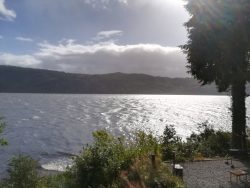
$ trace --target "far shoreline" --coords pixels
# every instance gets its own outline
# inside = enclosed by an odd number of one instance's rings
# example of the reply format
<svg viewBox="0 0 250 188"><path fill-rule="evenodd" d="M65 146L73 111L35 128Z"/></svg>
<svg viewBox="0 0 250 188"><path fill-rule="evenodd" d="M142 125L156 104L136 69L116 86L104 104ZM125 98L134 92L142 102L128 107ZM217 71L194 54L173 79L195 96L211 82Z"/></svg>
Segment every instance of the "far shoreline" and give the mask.
<svg viewBox="0 0 250 188"><path fill-rule="evenodd" d="M57 93L35 92L0 92L0 94L29 94L52 95L153 95L157 96L158 95L163 96L161 95L172 96L226 96L230 97L230 95L224 93L222 94L174 94L170 93L168 94L164 94L158 93L160 94L152 93L153 94L148 93L142 94L144 93Z"/></svg>

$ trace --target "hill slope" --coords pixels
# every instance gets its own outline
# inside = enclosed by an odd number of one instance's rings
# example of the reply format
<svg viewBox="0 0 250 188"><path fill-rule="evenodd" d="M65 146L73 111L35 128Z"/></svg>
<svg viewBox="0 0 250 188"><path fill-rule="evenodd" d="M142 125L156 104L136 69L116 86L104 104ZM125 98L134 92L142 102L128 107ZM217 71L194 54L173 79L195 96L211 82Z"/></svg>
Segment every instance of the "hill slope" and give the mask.
<svg viewBox="0 0 250 188"><path fill-rule="evenodd" d="M8 66L0 66L0 92L19 93L59 93L92 94L219 94L214 85L201 87L195 79L187 78L177 78L157 77L141 74L129 74L117 73L98 75L74 74L54 71L38 69L23 68Z"/></svg>

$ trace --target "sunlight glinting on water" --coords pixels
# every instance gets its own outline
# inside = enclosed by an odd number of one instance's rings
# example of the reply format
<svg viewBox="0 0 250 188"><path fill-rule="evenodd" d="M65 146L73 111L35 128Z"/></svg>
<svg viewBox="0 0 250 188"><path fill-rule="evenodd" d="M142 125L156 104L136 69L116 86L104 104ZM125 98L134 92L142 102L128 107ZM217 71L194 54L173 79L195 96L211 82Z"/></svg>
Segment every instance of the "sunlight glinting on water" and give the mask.
<svg viewBox="0 0 250 188"><path fill-rule="evenodd" d="M1 94L0 100L2 107L0 110L0 114L5 117L7 125L3 132L9 143L8 147L1 147L0 156L2 160L1 166L3 166L12 155L23 153L29 154L49 168L54 165L61 164L60 159L66 157L65 154L76 154L82 149L83 145L92 142L92 132L99 129L105 129L117 135L129 136L137 130L150 131L157 135L161 135L166 125L174 125L178 135L184 138L197 130L198 125L207 121L217 129L230 130L231 125L230 98L227 96L197 96L163 95L53 95L31 94ZM249 100L247 100L247 106L249 106Z"/></svg>

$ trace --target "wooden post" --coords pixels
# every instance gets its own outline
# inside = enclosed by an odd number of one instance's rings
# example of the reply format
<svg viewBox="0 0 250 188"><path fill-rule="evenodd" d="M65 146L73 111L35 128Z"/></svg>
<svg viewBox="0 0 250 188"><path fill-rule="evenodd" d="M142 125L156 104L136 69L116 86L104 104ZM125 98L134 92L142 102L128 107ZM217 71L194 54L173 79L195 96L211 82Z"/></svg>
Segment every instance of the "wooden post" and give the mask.
<svg viewBox="0 0 250 188"><path fill-rule="evenodd" d="M173 155L173 167L172 172L175 176L175 168L176 158L176 154L174 150Z"/></svg>
<svg viewBox="0 0 250 188"><path fill-rule="evenodd" d="M154 169L156 169L156 160L155 156L156 158L155 154L152 153L150 156L151 158L151 162Z"/></svg>

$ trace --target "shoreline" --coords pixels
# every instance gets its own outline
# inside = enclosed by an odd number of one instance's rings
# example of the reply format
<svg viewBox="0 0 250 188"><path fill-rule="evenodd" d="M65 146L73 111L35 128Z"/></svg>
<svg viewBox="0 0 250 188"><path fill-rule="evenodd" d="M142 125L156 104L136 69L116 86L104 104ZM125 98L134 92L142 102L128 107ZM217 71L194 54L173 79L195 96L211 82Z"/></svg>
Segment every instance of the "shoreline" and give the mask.
<svg viewBox="0 0 250 188"><path fill-rule="evenodd" d="M45 169L40 166L40 167L37 168L38 173L40 177L44 177L57 175L65 172L54 170L49 170Z"/></svg>

